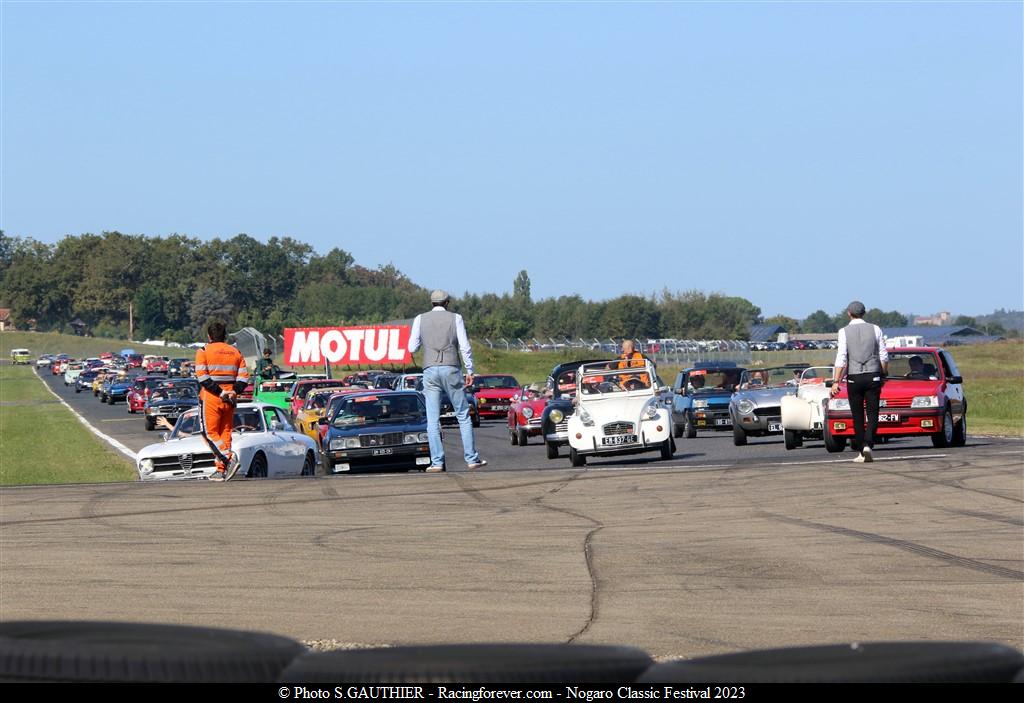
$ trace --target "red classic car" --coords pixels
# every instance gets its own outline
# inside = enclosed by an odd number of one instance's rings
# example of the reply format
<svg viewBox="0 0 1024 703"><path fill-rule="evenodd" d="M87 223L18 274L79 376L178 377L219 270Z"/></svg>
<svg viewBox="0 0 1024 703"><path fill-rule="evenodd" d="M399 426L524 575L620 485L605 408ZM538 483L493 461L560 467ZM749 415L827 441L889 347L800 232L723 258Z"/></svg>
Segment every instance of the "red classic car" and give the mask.
<svg viewBox="0 0 1024 703"><path fill-rule="evenodd" d="M162 373L166 374L168 370L169 361L168 357L153 357L144 368L146 372L153 373Z"/></svg>
<svg viewBox="0 0 1024 703"><path fill-rule="evenodd" d="M144 411L147 402L153 390L161 384L167 381L167 378L163 376L135 376L132 387L128 392L126 399L127 410L131 414Z"/></svg>
<svg viewBox="0 0 1024 703"><path fill-rule="evenodd" d="M542 434L542 413L549 400L542 387L524 387L511 398L511 406L507 414L510 440L511 445L527 446L529 436L538 436Z"/></svg>
<svg viewBox="0 0 1024 703"><path fill-rule="evenodd" d="M509 375L476 375L473 380L473 385L469 390L475 395L478 411L480 417L506 417L510 407L512 397L520 393L520 385L514 377Z"/></svg>
<svg viewBox="0 0 1024 703"><path fill-rule="evenodd" d="M896 348L889 350L889 369L882 388L876 437L909 436L929 436L936 447L961 446L965 444L967 429L967 404L962 385L963 380L950 353L943 349L927 347L912 348ZM845 381L841 383L840 392L828 401L825 409L824 434L826 448L831 452L841 452L854 431Z"/></svg>

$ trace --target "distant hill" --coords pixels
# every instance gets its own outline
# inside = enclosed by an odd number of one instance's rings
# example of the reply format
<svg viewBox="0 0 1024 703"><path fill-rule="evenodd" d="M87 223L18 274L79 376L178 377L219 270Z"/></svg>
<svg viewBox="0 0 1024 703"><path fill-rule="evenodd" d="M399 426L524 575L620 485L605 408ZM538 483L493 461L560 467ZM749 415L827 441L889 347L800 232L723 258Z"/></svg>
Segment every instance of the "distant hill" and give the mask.
<svg viewBox="0 0 1024 703"><path fill-rule="evenodd" d="M1024 311L1018 310L1010 310L1000 309L990 314L974 316L980 325L998 324L1008 331L1013 330L1020 332L1024 332Z"/></svg>

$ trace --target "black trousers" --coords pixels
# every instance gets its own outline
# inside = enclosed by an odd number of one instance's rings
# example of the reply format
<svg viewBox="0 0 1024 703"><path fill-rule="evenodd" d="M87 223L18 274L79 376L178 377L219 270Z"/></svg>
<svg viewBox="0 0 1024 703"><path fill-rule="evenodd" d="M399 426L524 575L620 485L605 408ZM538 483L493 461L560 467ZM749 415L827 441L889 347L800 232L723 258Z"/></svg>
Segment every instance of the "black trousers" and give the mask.
<svg viewBox="0 0 1024 703"><path fill-rule="evenodd" d="M878 415L881 391L883 383L881 372L849 375L847 379L847 388L854 430L854 437L851 442L851 448L855 451L860 451L865 446L873 448L878 421ZM865 414L867 418L867 425L865 434Z"/></svg>

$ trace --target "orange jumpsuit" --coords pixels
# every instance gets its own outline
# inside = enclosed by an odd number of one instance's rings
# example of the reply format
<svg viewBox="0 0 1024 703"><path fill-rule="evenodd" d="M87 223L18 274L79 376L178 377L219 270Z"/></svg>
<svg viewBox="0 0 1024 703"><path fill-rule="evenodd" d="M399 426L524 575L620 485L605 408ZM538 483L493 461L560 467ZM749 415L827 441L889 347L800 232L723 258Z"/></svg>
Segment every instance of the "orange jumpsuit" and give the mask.
<svg viewBox="0 0 1024 703"><path fill-rule="evenodd" d="M633 367L645 367L646 363L643 354L639 352L633 352L630 356L620 355L620 360L618 364L618 369L623 369Z"/></svg>
<svg viewBox="0 0 1024 703"><path fill-rule="evenodd" d="M224 456L231 458L231 445L234 414L234 405L223 400L207 387L210 381L223 391L236 390L235 384L240 382L248 384L248 371L244 357L234 346L221 342L210 342L196 353L195 374L201 386L200 397L202 420L208 440L213 442ZM216 460L217 470L224 471L226 467L219 456Z"/></svg>

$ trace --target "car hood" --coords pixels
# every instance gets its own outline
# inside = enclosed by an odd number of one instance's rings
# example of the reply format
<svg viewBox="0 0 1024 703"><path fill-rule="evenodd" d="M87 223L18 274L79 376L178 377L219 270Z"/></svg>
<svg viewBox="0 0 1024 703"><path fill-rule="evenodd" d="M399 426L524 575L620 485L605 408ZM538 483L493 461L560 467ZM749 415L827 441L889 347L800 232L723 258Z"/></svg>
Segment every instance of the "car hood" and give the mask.
<svg viewBox="0 0 1024 703"><path fill-rule="evenodd" d="M363 425L339 427L332 425L328 426L328 434L332 437L342 437L357 436L361 434L381 434L397 432L426 432L426 417L419 421Z"/></svg>
<svg viewBox="0 0 1024 703"><path fill-rule="evenodd" d="M732 396L733 403L737 403L741 400L746 399L751 401L757 406L764 406L777 405L781 403L781 398L787 395L794 395L797 389L796 386L739 391Z"/></svg>
<svg viewBox="0 0 1024 703"><path fill-rule="evenodd" d="M532 409L536 415L541 413L547 405L548 403L547 399L536 399L518 403L514 406L520 411L524 408L528 407Z"/></svg>
<svg viewBox="0 0 1024 703"><path fill-rule="evenodd" d="M579 406L586 409L598 427L608 422L619 420L625 420L634 421L638 420L641 412L646 404L657 397L649 394L635 396L626 396L618 395L594 398L590 396ZM574 415L579 416L580 410Z"/></svg>
<svg viewBox="0 0 1024 703"><path fill-rule="evenodd" d="M519 390L516 388L490 388L488 389L481 389L476 391L475 394L478 398L488 399L492 398L499 399L509 399Z"/></svg>
<svg viewBox="0 0 1024 703"><path fill-rule="evenodd" d="M195 454L212 452L210 447L200 435L192 435L186 437L171 439L165 442L160 442L148 445L138 452L137 460L156 457L173 456L189 453ZM236 451L248 448L257 442L265 434L252 432L247 433L232 432L232 448Z"/></svg>
<svg viewBox="0 0 1024 703"><path fill-rule="evenodd" d="M908 397L937 395L945 383L940 380L919 380L889 379L882 385L881 398L903 398ZM844 383L837 397L848 398L846 384Z"/></svg>

